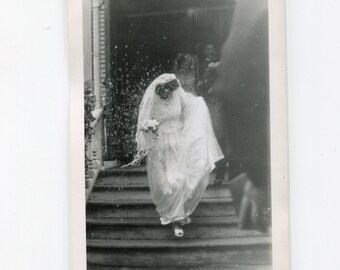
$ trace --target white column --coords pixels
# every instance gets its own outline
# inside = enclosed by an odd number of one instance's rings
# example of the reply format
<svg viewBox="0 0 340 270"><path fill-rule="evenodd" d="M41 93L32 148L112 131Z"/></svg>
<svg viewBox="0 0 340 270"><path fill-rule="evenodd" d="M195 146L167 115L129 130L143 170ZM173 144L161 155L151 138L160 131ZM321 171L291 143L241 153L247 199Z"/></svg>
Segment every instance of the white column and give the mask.
<svg viewBox="0 0 340 270"><path fill-rule="evenodd" d="M94 92L96 99L96 104L95 109L101 108L101 103L100 82L100 33L99 35L100 30L100 26L99 22L100 16L100 8L104 1L100 0L92 0L93 20L93 68Z"/></svg>

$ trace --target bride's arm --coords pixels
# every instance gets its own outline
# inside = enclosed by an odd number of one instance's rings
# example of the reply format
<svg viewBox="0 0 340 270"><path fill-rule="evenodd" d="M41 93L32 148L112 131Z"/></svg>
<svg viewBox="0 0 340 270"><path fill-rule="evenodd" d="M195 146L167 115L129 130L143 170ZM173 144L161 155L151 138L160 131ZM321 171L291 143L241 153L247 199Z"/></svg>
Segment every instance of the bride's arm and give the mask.
<svg viewBox="0 0 340 270"><path fill-rule="evenodd" d="M185 92L183 88L179 88L177 91L180 98L181 110L181 117L183 121L186 119L189 113L189 112L192 108L194 101L197 97L196 98L193 94L186 92Z"/></svg>
<svg viewBox="0 0 340 270"><path fill-rule="evenodd" d="M185 92L183 88L180 88L177 90L180 98L181 104L182 109L190 105L195 97L194 95L188 92Z"/></svg>

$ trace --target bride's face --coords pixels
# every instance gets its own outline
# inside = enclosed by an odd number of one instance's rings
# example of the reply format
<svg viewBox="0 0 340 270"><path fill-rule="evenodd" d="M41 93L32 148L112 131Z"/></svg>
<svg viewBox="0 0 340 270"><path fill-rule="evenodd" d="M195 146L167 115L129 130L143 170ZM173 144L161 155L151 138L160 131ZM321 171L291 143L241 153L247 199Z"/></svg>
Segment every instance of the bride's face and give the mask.
<svg viewBox="0 0 340 270"><path fill-rule="evenodd" d="M173 94L173 90L168 89L170 88L163 87L161 88L156 92L159 96L162 99L166 100L171 99L171 98Z"/></svg>

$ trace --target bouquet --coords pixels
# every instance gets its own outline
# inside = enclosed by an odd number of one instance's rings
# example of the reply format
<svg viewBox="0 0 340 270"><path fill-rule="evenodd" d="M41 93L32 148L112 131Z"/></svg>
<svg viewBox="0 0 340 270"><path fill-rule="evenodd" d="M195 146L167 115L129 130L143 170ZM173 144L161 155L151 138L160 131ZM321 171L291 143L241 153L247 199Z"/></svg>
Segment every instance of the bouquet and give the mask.
<svg viewBox="0 0 340 270"><path fill-rule="evenodd" d="M142 131L146 132L153 131L151 132L156 133L159 125L159 123L154 119L150 120L145 120L140 128Z"/></svg>
<svg viewBox="0 0 340 270"><path fill-rule="evenodd" d="M146 138L148 138L151 140L155 139L153 135L154 134L158 136L157 131L159 124L160 123L153 119L151 120L147 119L149 120L144 120L140 128L143 132L147 132L147 134L150 130L152 132L152 136L146 136ZM144 157L147 155L148 151L149 150L141 150L137 152L133 161L127 164L122 166L122 168L124 168L130 166L139 166Z"/></svg>

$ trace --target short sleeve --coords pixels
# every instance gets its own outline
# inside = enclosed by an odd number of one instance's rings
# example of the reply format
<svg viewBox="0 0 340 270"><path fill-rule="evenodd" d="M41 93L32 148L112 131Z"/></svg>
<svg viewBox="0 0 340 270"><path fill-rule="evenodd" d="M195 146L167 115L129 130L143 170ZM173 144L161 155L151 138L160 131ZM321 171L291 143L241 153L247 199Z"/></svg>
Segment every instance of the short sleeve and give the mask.
<svg viewBox="0 0 340 270"><path fill-rule="evenodd" d="M183 90L183 88L179 88L178 91L178 92L180 99L182 109L189 105L194 97L191 93L188 93Z"/></svg>
<svg viewBox="0 0 340 270"><path fill-rule="evenodd" d="M195 103L195 99L199 98L195 96L191 93L187 92L185 92L183 88L179 88L178 90L178 94L180 99L181 109L181 118L182 118L184 122L189 112L190 111L191 111Z"/></svg>

